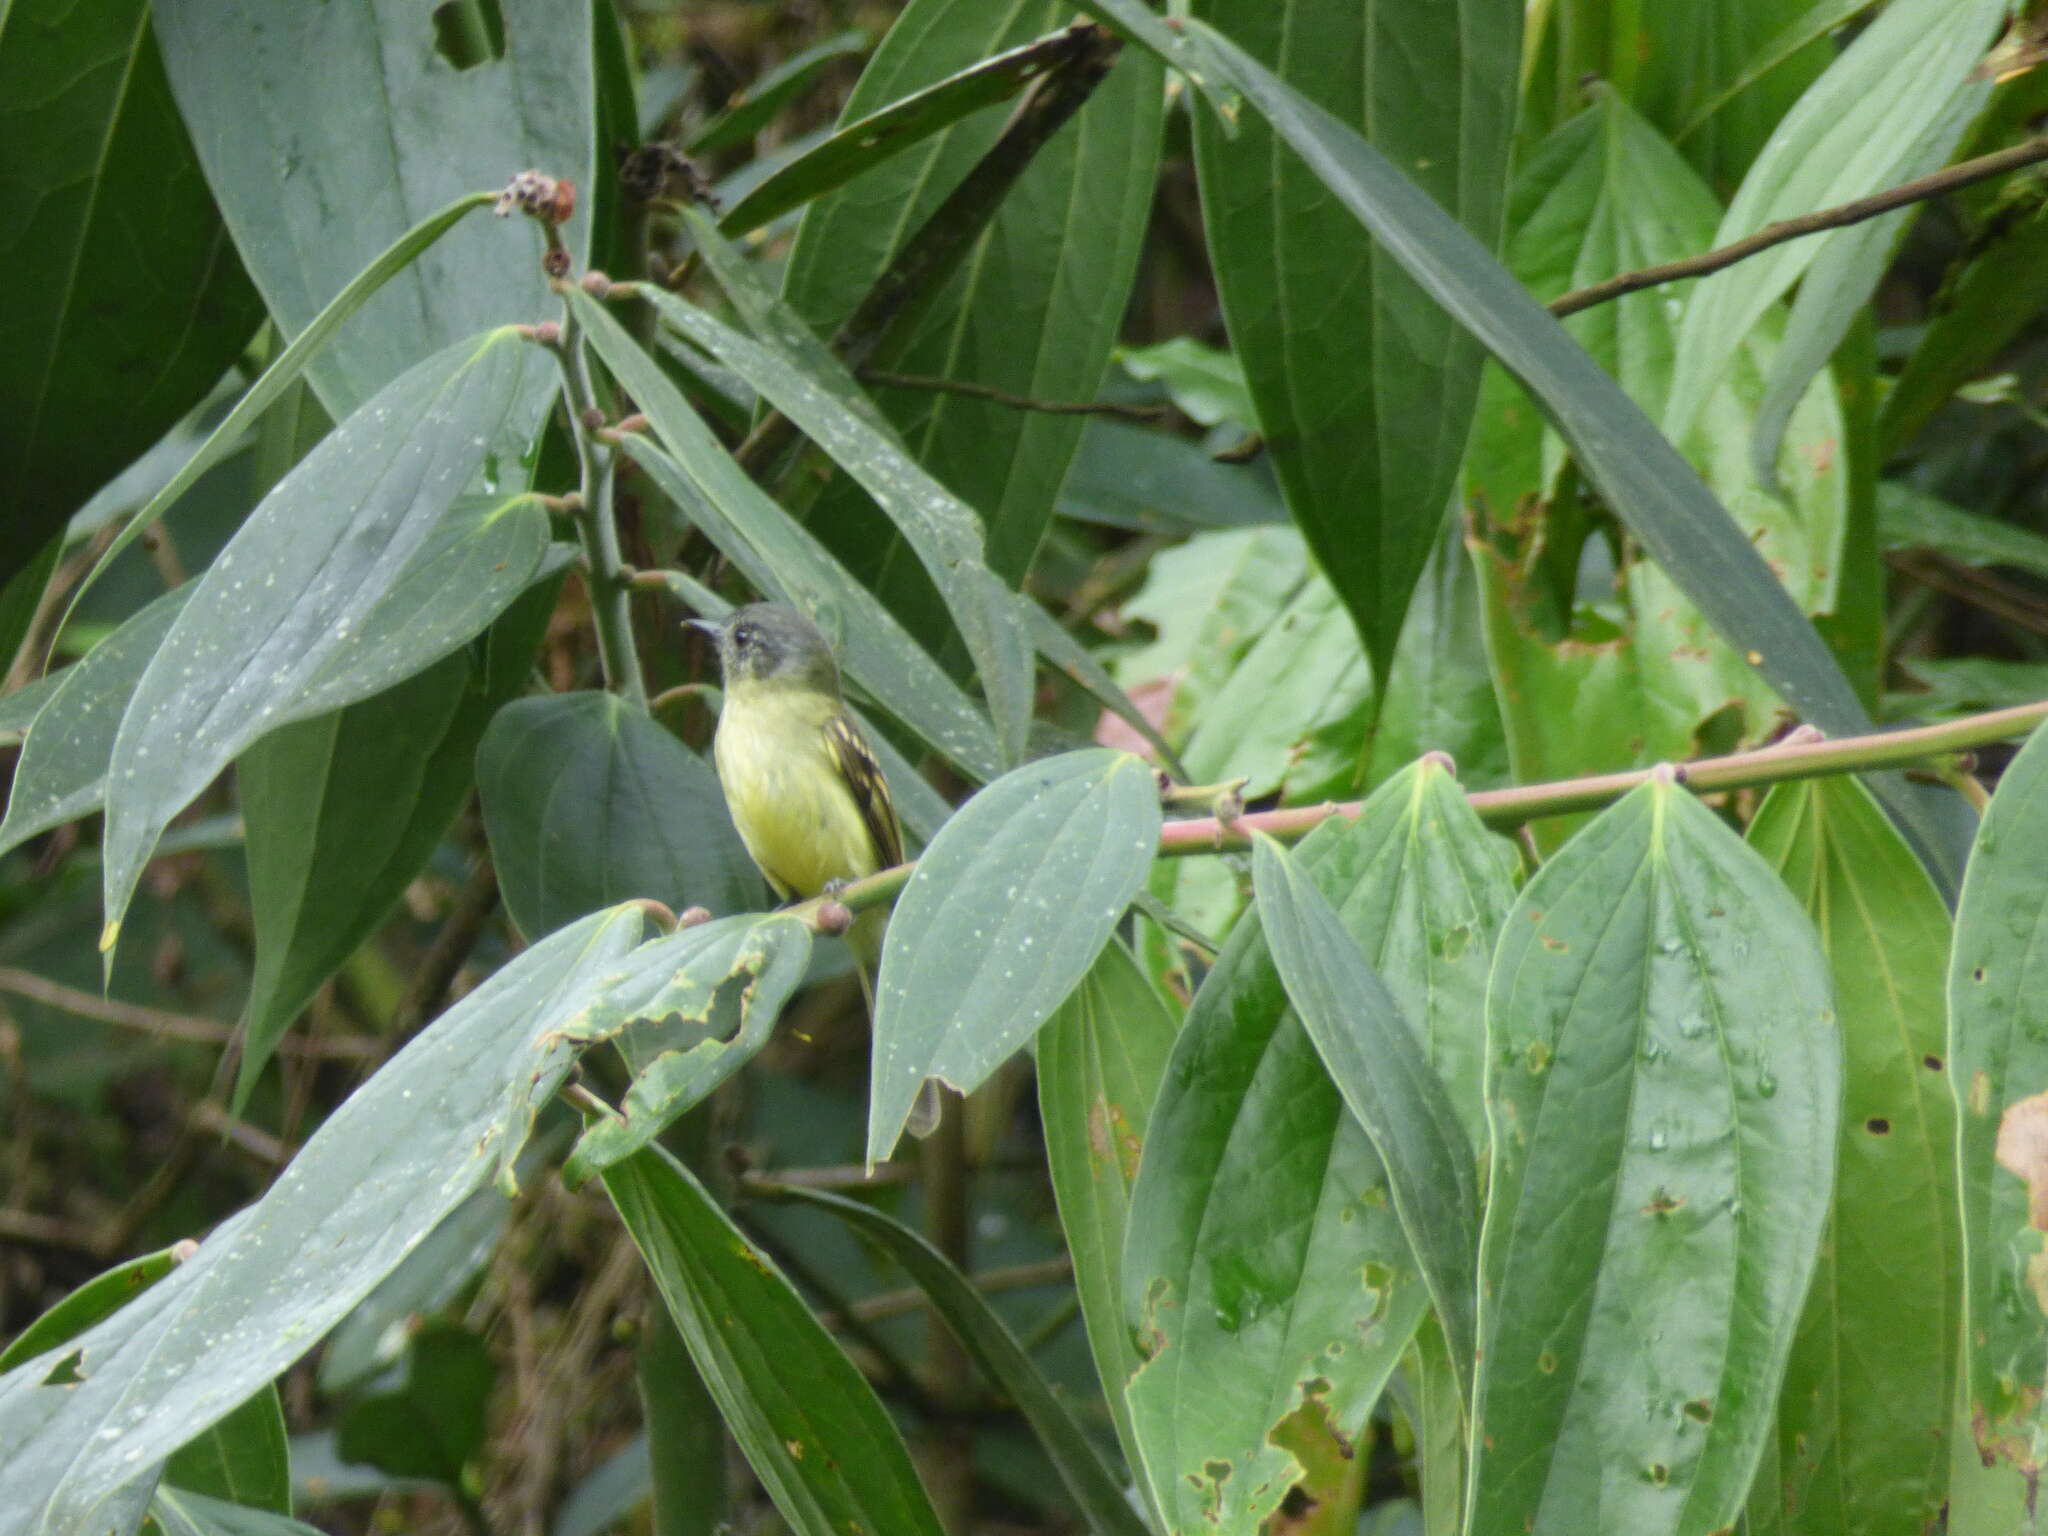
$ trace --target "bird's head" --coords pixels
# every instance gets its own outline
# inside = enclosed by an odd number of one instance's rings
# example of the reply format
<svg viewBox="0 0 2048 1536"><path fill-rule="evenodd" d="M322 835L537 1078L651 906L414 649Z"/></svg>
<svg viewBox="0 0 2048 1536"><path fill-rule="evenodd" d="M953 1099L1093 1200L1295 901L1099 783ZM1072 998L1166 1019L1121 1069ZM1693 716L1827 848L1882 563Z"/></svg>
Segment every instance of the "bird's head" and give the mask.
<svg viewBox="0 0 2048 1536"><path fill-rule="evenodd" d="M773 603L757 603L737 608L722 622L696 618L687 622L716 638L723 679L728 690L759 686L802 689L839 696L838 669L826 638L813 622L791 606Z"/></svg>

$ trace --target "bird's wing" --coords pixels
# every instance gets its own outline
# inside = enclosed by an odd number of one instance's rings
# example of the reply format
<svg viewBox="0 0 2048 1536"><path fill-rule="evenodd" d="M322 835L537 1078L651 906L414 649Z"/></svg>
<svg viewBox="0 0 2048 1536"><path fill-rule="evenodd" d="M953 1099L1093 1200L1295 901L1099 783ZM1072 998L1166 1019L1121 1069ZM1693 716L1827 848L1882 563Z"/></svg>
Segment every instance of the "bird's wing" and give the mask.
<svg viewBox="0 0 2048 1536"><path fill-rule="evenodd" d="M904 862L902 834L891 795L874 752L857 724L846 714L840 713L826 726L826 736L839 769L855 799L874 846L881 869Z"/></svg>

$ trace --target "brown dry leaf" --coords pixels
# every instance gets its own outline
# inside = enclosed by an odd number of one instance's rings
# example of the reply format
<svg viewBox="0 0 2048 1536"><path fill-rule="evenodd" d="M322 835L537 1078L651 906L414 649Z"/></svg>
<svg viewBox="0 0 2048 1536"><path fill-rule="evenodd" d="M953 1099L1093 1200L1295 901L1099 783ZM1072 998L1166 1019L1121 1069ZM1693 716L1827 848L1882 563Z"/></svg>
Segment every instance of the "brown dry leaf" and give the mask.
<svg viewBox="0 0 2048 1536"><path fill-rule="evenodd" d="M2029 1191L2029 1221L2034 1228L2048 1233L2048 1092L2017 1101L2004 1111L1995 1145L1998 1164L2026 1181Z"/></svg>

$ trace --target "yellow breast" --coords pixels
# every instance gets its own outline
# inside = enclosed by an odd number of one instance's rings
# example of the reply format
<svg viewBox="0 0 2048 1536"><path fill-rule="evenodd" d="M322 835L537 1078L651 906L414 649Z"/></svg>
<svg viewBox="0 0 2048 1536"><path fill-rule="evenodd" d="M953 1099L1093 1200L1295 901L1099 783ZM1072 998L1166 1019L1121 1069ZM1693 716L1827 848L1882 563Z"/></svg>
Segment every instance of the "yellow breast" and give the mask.
<svg viewBox="0 0 2048 1536"><path fill-rule="evenodd" d="M871 874L880 866L868 829L823 731L838 710L836 702L822 696L778 689L750 688L728 692L714 742L714 757L732 819L750 855L781 894L806 898L820 894L828 884Z"/></svg>

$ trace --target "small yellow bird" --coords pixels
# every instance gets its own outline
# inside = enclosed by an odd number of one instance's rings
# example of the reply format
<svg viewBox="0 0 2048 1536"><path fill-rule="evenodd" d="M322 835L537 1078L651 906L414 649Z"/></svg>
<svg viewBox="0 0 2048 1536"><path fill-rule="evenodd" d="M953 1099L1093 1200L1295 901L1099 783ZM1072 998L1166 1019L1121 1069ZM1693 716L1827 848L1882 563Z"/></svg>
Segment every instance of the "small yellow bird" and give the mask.
<svg viewBox="0 0 2048 1536"><path fill-rule="evenodd" d="M785 604L759 603L736 608L723 623L699 618L687 622L717 639L724 696L712 752L728 808L743 844L772 887L785 900L810 898L904 861L903 840L894 804L871 745L843 705L837 664L825 637L807 617ZM889 909L879 906L859 916L847 933L872 1015L874 975L880 960ZM938 1100L933 1083L926 1083L907 1128L925 1136L937 1122Z"/></svg>

